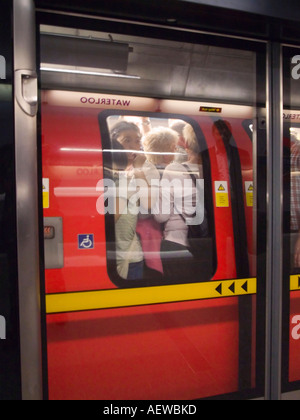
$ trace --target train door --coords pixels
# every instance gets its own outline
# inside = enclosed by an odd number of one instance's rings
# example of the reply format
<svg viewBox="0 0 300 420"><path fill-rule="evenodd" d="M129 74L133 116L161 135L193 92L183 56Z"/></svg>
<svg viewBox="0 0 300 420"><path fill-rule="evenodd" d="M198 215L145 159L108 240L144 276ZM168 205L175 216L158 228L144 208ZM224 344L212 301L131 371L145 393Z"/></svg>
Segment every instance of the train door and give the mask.
<svg viewBox="0 0 300 420"><path fill-rule="evenodd" d="M17 256L14 247L14 241L16 238L16 225L14 217L14 212L15 202L12 194L8 194L8 189L5 180L11 178L11 186L15 185L12 174L14 173L14 165L12 161L12 156L14 155L13 120L14 119L12 86L13 82L13 66L12 47L11 43L13 30L11 22L12 10L12 4L11 4L1 11L0 20L0 95L1 99L0 126L1 133L0 144L1 151L0 202L0 230L1 234L0 251L0 271L1 275L0 290L0 313L1 317L0 338L0 384L7 384L6 388L0 386L0 399L20 398L21 392L19 358L20 344L17 335L13 338L12 334L14 330L18 332L18 315L12 311L13 304L17 307L18 299L11 298L17 296L17 276L14 268L17 264ZM6 235L3 235L3 224L7 225ZM4 236L11 239L5 245Z"/></svg>
<svg viewBox="0 0 300 420"><path fill-rule="evenodd" d="M299 144L300 137L299 86L300 73L299 69L300 55L300 50L292 47L283 47L283 73L284 77L283 92L283 169L284 191L284 203L283 214L284 218L283 245L283 326L283 370L282 374L283 390L289 398L299 399L300 380L299 349L299 315L300 311L299 296L300 282L299 239Z"/></svg>
<svg viewBox="0 0 300 420"><path fill-rule="evenodd" d="M68 17L60 27L48 13L40 21L41 120L47 332L48 383L50 399L144 400L254 397L264 395L264 306L266 234L266 48L265 44L165 29L103 20L86 20L76 24Z"/></svg>

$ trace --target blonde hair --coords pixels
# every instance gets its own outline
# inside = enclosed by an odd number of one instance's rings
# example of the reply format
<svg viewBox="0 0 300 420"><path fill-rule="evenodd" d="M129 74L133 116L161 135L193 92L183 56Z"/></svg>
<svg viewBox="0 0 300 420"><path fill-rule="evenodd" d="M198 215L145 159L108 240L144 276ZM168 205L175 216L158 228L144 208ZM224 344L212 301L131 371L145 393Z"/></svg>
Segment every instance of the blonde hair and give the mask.
<svg viewBox="0 0 300 420"><path fill-rule="evenodd" d="M160 127L150 131L144 138L143 143L145 154L148 161L155 165L164 164L164 159L163 155L172 152L172 146L178 143L179 137L177 133L169 128ZM150 154L152 153L160 153L158 154Z"/></svg>
<svg viewBox="0 0 300 420"><path fill-rule="evenodd" d="M190 150L196 154L200 154L200 150L199 146L195 132L193 128L190 124L187 124L184 129L183 131L183 135L185 140L186 146L186 148Z"/></svg>

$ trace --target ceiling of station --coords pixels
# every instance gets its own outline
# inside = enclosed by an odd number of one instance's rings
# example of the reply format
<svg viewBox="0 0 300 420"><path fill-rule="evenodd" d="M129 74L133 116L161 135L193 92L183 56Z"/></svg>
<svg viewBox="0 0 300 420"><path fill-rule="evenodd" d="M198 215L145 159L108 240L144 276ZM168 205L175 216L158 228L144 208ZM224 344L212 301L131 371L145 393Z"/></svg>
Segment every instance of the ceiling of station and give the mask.
<svg viewBox="0 0 300 420"><path fill-rule="evenodd" d="M42 88L122 93L143 96L177 98L248 104L253 104L256 100L256 54L252 51L230 48L219 47L174 41L153 39L137 36L131 36L57 27L42 25L41 30L41 48Z"/></svg>

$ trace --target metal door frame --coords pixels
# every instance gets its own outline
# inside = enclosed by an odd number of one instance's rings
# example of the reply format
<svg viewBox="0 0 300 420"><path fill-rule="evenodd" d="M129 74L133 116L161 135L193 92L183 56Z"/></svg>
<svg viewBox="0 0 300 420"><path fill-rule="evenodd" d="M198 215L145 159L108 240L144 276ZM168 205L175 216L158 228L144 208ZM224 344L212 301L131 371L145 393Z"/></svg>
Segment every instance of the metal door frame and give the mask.
<svg viewBox="0 0 300 420"><path fill-rule="evenodd" d="M22 400L43 400L42 346L41 325L42 314L41 309L40 276L39 208L39 195L37 141L37 100L36 47L35 6L33 0L14 0L13 4L14 46L14 61L15 113L15 142L16 176L17 224L17 233L19 302L21 374Z"/></svg>

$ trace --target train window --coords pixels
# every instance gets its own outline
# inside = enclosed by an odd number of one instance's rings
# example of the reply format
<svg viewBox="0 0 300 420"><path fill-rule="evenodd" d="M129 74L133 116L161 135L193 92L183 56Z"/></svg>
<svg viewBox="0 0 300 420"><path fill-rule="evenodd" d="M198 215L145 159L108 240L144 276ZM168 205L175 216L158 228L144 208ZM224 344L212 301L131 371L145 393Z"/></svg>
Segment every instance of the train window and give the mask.
<svg viewBox="0 0 300 420"><path fill-rule="evenodd" d="M104 189L103 195L99 197L97 205L100 214L106 214L107 249L108 271L115 284L126 287L130 286L178 283L191 283L210 280L216 270L216 252L215 248L213 206L210 160L204 135L198 124L184 116L142 113L129 115L115 111L112 116L112 111L99 114L99 121L102 132L104 179L99 183Z"/></svg>

